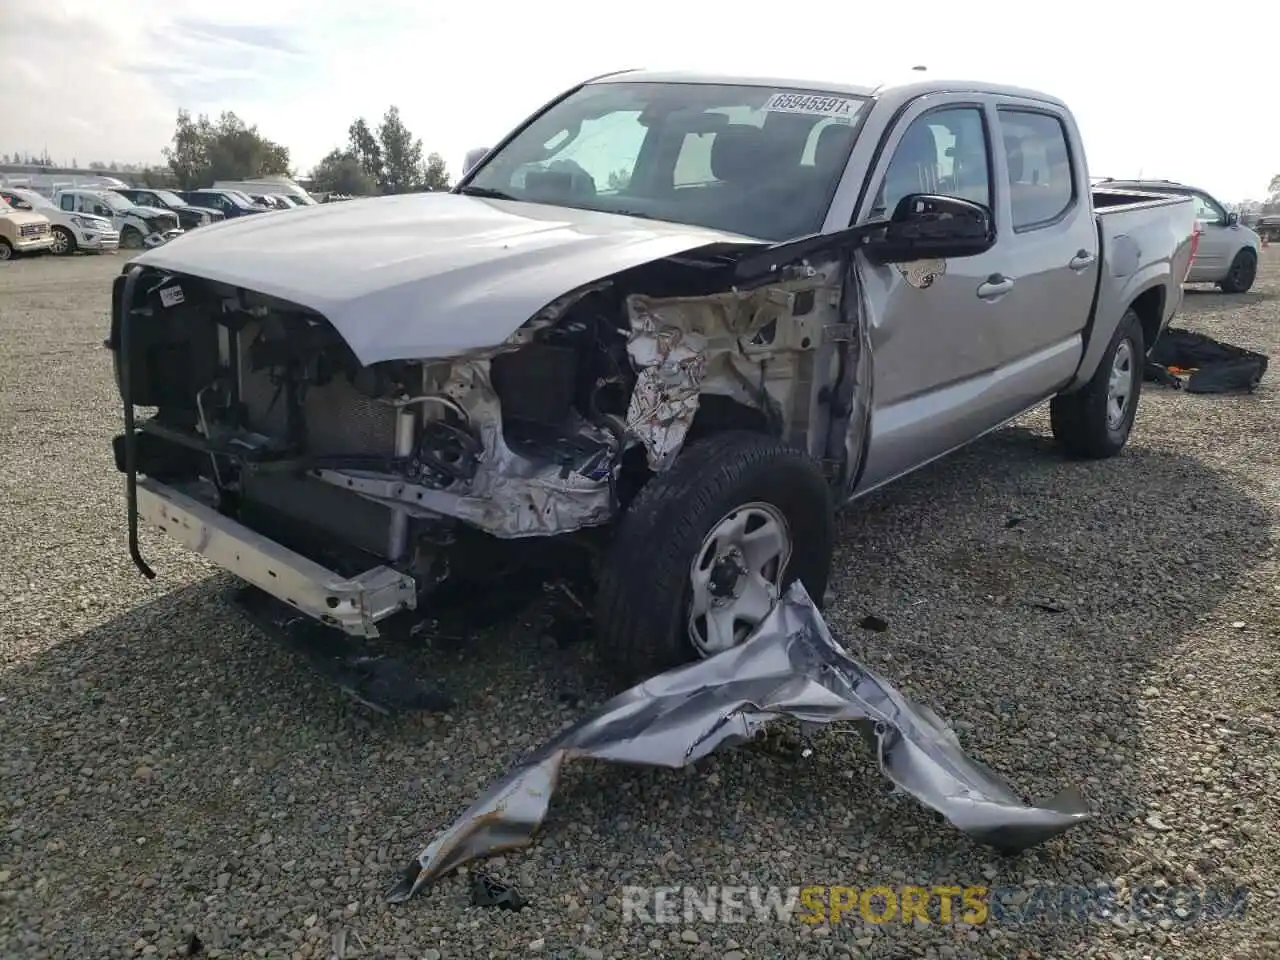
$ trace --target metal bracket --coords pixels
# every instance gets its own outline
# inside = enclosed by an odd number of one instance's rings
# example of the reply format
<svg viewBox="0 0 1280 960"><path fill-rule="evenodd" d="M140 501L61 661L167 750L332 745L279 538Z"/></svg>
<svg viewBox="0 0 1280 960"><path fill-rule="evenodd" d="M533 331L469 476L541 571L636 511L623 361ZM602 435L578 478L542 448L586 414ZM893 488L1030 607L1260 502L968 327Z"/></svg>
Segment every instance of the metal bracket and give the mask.
<svg viewBox="0 0 1280 960"><path fill-rule="evenodd" d="M848 342L854 339L854 326L851 324L832 324L823 328L823 339L824 343L842 342Z"/></svg>

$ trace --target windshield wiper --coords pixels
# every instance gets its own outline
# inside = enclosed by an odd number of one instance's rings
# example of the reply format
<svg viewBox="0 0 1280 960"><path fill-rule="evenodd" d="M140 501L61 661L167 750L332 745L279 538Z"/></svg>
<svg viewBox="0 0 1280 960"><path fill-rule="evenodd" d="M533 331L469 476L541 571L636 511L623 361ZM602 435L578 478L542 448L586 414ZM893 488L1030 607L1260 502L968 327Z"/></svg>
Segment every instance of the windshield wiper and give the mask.
<svg viewBox="0 0 1280 960"><path fill-rule="evenodd" d="M500 190L486 187L472 186L469 185L458 189L458 192L463 195L511 201L518 201L519 198Z"/></svg>

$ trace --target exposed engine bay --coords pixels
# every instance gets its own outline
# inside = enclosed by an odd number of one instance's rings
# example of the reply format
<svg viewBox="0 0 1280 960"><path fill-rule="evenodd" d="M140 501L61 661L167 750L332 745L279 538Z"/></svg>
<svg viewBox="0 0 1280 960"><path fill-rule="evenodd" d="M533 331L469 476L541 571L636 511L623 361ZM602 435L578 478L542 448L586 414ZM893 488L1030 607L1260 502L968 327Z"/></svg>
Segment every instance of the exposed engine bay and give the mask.
<svg viewBox="0 0 1280 960"><path fill-rule="evenodd" d="M780 267L770 262L756 282L725 283L743 258L709 250L643 265L573 291L544 307L499 346L454 357L361 364L341 335L318 312L238 287L152 268L135 268L116 280L111 341L134 446L117 437L117 465L178 489L247 527L347 577L383 564L412 576L421 597L466 562L465 543L542 539L603 527L613 520L648 477L669 467L685 443L702 432L734 428L761 429L804 449L827 467L832 484L848 483L860 451L846 448L862 345L855 327L842 320L849 260L835 251ZM130 425L133 407L154 407L154 415Z"/></svg>

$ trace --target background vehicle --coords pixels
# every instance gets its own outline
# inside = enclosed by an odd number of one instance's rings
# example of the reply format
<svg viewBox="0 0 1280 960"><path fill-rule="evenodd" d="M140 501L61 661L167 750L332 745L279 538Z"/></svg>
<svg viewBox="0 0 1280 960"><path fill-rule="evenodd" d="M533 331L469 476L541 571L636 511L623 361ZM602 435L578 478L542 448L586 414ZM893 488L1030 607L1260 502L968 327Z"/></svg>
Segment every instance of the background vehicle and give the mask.
<svg viewBox="0 0 1280 960"><path fill-rule="evenodd" d="M1261 239L1265 239L1268 243L1273 242L1280 241L1280 215L1263 215L1257 218L1256 231Z"/></svg>
<svg viewBox="0 0 1280 960"><path fill-rule="evenodd" d="M225 219L221 212L210 208L194 206L185 202L177 193L167 190L145 188L117 187L114 191L137 205L171 211L177 215L180 225L185 231Z"/></svg>
<svg viewBox="0 0 1280 960"><path fill-rule="evenodd" d="M1110 458L1125 446L1138 408L1145 350L1179 308L1196 224L1191 198L1091 189L1076 122L1062 101L1014 87L932 82L882 89L631 71L585 83L552 102L477 164L453 192L395 196L230 226L139 257L116 282L112 334L127 430L116 442L117 466L126 474L134 561L139 516L300 612L358 637L400 628L447 578L463 584L534 562L565 570L573 553L598 575L595 629L600 655L628 680L740 643L796 578L821 603L834 546L834 510L1048 401L1055 438L1070 455ZM157 418L132 426L135 406L158 407Z"/></svg>
<svg viewBox="0 0 1280 960"><path fill-rule="evenodd" d="M1246 293L1255 281L1261 242L1258 233L1241 223L1237 213L1231 212L1204 190L1168 180L1123 180L1107 179L1100 186L1125 190L1138 190L1167 195L1192 196L1196 206L1196 216L1201 228L1201 234L1188 281L1214 283L1225 293Z"/></svg>
<svg viewBox="0 0 1280 960"><path fill-rule="evenodd" d="M64 212L83 214L109 219L119 233L119 245L126 249L152 248L161 245L182 234L177 215L171 211L135 205L125 198L109 190L96 190L72 188L60 190L53 195L52 202Z"/></svg>
<svg viewBox="0 0 1280 960"><path fill-rule="evenodd" d="M50 249L53 243L49 220L35 211L14 209L6 202L0 199L0 260L11 260L16 254L41 252Z"/></svg>
<svg viewBox="0 0 1280 960"><path fill-rule="evenodd" d="M293 209L299 206L295 202L288 198L283 196L260 194L250 194L249 199L255 203L268 208L278 210Z"/></svg>
<svg viewBox="0 0 1280 960"><path fill-rule="evenodd" d="M316 205L316 200L301 186L287 177L263 177L257 179L242 181L217 181L212 185L216 189L225 189L236 190L249 195L264 194L287 197L302 206Z"/></svg>
<svg viewBox="0 0 1280 960"><path fill-rule="evenodd" d="M95 251L112 251L119 247L119 233L110 219L86 213L73 213L61 210L47 198L32 190L9 188L0 188L0 197L16 209L33 211L47 218L51 225L52 243L49 250L58 255L68 255L78 250Z"/></svg>
<svg viewBox="0 0 1280 960"><path fill-rule="evenodd" d="M193 206L215 210L222 213L228 219L257 213L266 212L268 208L252 203L248 197L232 190L204 188L199 190L178 191L178 195Z"/></svg>

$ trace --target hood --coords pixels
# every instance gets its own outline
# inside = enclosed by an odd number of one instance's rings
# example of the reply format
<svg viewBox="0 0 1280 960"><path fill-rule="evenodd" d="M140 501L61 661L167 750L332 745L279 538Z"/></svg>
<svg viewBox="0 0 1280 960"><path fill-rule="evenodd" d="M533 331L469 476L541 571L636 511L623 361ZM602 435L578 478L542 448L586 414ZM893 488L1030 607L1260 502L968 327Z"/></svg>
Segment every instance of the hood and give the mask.
<svg viewBox="0 0 1280 960"><path fill-rule="evenodd" d="M176 218L176 212L165 208L159 208L147 206L133 205L128 212L129 214L147 219L164 218Z"/></svg>
<svg viewBox="0 0 1280 960"><path fill-rule="evenodd" d="M134 263L226 283L290 301L320 313L338 330L363 365L389 360L447 357L500 344L547 303L574 289L626 269L718 242L760 246L759 240L703 228L574 209L441 193L422 193L302 207L285 217L240 217L209 225L135 258Z"/></svg>
<svg viewBox="0 0 1280 960"><path fill-rule="evenodd" d="M49 218L37 212L19 210L15 208L5 206L0 208L0 218L5 219L18 226L42 223L46 224L50 223Z"/></svg>

